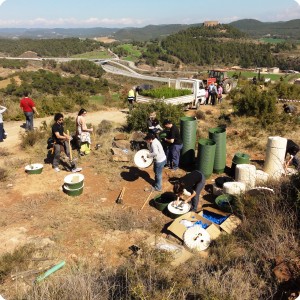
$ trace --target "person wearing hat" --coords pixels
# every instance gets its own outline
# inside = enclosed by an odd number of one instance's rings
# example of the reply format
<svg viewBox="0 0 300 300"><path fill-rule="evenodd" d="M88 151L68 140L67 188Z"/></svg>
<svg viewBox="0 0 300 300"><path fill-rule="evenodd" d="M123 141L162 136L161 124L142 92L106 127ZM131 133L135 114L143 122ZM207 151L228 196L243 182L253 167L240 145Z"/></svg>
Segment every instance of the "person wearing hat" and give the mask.
<svg viewBox="0 0 300 300"><path fill-rule="evenodd" d="M173 170L177 170L179 166L180 154L180 152L183 146L179 130L175 124L171 121L171 120L168 119L164 120L163 125L168 130L166 138L162 139L169 145L166 155L167 155L167 164L169 164L169 168Z"/></svg>
<svg viewBox="0 0 300 300"><path fill-rule="evenodd" d="M148 157L153 157L154 161L154 165L155 181L154 187L152 187L153 192L154 191L161 191L162 189L162 174L164 166L166 163L166 156L162 146L160 142L155 136L154 134L150 133L148 133L144 139L147 142L148 148L150 152L147 156Z"/></svg>

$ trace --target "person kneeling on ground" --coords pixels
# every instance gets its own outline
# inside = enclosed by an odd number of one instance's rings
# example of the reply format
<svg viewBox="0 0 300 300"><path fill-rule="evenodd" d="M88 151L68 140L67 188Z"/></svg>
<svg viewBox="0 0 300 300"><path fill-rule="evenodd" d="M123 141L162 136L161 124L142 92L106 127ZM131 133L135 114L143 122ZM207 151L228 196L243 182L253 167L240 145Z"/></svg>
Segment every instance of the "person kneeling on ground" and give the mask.
<svg viewBox="0 0 300 300"><path fill-rule="evenodd" d="M288 153L289 154L289 158L286 161L284 165L285 172L287 173L287 168L290 166L294 166L297 171L299 172L300 168L300 158L298 154L300 149L298 145L294 142L292 140L288 140L287 144L286 153L286 157Z"/></svg>
<svg viewBox="0 0 300 300"><path fill-rule="evenodd" d="M70 136L68 135L64 132L63 122L64 118L62 113L56 113L54 117L54 121L55 121L54 125L52 127L52 134L54 142L54 156L52 165L55 171L58 172L60 171L59 166L61 147L64 150L68 158L70 159L70 152L71 150L69 146ZM71 171L74 172L79 172L83 169L81 168L77 168L75 163L74 161L70 161Z"/></svg>
<svg viewBox="0 0 300 300"><path fill-rule="evenodd" d="M186 203L191 201L191 211L197 211L198 206L200 197L200 194L205 185L205 177L203 173L197 170L196 170L180 178L179 182L175 183L173 187L173 192L176 194L177 198L177 205L182 196L184 201Z"/></svg>
<svg viewBox="0 0 300 300"><path fill-rule="evenodd" d="M150 153L146 156L149 157L153 157L154 161L155 184L152 190L155 191L161 191L162 189L162 174L164 166L166 163L166 156L162 146L159 140L153 134L149 133L148 133L144 139L147 142Z"/></svg>

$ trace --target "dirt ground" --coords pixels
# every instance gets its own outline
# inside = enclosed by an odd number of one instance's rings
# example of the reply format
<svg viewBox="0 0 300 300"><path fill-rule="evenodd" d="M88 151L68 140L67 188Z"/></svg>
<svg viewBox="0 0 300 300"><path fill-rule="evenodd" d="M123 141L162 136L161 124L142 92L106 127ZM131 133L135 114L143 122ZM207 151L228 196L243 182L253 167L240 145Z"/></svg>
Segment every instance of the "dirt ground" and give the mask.
<svg viewBox="0 0 300 300"><path fill-rule="evenodd" d="M1 158L0 166L10 170L9 179L0 183L1 190L0 213L0 255L6 252L10 252L23 245L31 243L43 248L51 255L67 262L75 258L93 261L104 260L112 266L120 265L131 253L128 248L132 245L140 243L150 236L148 225L158 234L166 233L165 229L172 220L152 206L152 200L158 193L151 194L147 190L153 183L154 176L152 167L145 169L139 169L131 162L127 163L117 162L102 162L102 158L95 150L88 156L79 159L79 165L83 168L84 182L84 189L83 194L77 197L70 197L63 192L64 177L70 173L63 171L55 173L50 164L45 164L41 175L29 175L24 172L24 168L29 162L31 158L30 152L19 150L21 128L22 122L5 122L5 128L9 137L0 145L0 151L8 151L8 155ZM126 121L126 111L115 110L88 112L87 122L97 126L104 119L109 120L121 125ZM179 177L186 174L186 170L173 171L165 169L163 173L163 192L172 191L172 184L168 181L173 177ZM202 193L204 203L212 203L211 189L215 178L221 175L215 175L206 181L206 186ZM122 187L126 187L123 205L115 204ZM52 118L36 118L34 122L37 128L44 121L50 122ZM231 161L234 151L239 150L229 148L227 166L231 166ZM0 292L6 294L10 286L9 281ZM219 109L210 107L203 107L204 110ZM187 115L193 115L196 111L189 111ZM141 209L148 197L145 207ZM41 160L33 163L43 163ZM114 169L112 175L110 168Z"/></svg>

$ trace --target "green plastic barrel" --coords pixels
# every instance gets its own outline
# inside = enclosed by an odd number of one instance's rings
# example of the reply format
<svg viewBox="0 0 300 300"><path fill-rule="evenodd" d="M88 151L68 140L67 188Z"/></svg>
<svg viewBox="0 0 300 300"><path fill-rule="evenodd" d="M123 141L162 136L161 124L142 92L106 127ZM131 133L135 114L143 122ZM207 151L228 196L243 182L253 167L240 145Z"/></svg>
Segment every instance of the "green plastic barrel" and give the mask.
<svg viewBox="0 0 300 300"><path fill-rule="evenodd" d="M236 152L232 160L231 171L231 176L235 177L235 173L236 165L241 164L249 164L250 162L250 156L247 154L239 152Z"/></svg>
<svg viewBox="0 0 300 300"><path fill-rule="evenodd" d="M196 136L197 124L197 120L193 117L182 117L180 120L180 128L181 136L183 143L183 147L181 151L181 156L180 161L182 165L189 165L194 163L195 155Z"/></svg>
<svg viewBox="0 0 300 300"><path fill-rule="evenodd" d="M206 178L209 178L213 172L214 161L215 157L216 145L215 141L214 141L210 139L199 139L198 144L198 155L196 165L196 170L200 171L204 174Z"/></svg>
<svg viewBox="0 0 300 300"><path fill-rule="evenodd" d="M214 128L210 128L209 131L209 139L211 139L216 142L216 147L214 163L213 171L218 174L224 172L226 165L226 128L221 127L218 127Z"/></svg>

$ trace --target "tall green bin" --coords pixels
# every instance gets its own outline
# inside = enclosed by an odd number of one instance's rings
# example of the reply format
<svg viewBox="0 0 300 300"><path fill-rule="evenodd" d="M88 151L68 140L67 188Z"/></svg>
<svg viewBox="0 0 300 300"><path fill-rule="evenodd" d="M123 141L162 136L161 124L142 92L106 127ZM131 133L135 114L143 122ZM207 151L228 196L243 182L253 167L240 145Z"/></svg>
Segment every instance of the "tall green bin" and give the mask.
<svg viewBox="0 0 300 300"><path fill-rule="evenodd" d="M215 157L216 145L215 141L214 141L210 139L199 139L198 144L198 155L196 165L196 170L200 171L204 174L206 178L209 178L213 172L214 161Z"/></svg>
<svg viewBox="0 0 300 300"><path fill-rule="evenodd" d="M197 121L198 120L193 117L182 117L180 120L180 130L181 136L183 143L183 147L181 151L181 156L180 161L182 165L189 165L194 163L195 157L196 134L197 126Z"/></svg>
<svg viewBox="0 0 300 300"><path fill-rule="evenodd" d="M214 163L213 171L218 174L223 172L225 171L226 163L226 128L221 127L218 127L214 128L210 128L209 131L209 139L213 139L216 143L216 147Z"/></svg>

